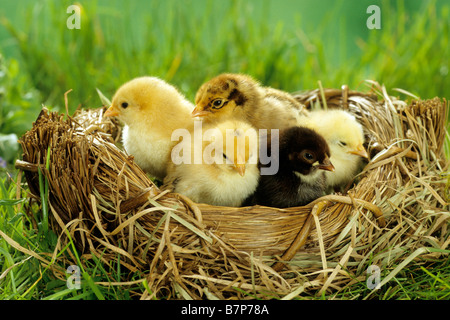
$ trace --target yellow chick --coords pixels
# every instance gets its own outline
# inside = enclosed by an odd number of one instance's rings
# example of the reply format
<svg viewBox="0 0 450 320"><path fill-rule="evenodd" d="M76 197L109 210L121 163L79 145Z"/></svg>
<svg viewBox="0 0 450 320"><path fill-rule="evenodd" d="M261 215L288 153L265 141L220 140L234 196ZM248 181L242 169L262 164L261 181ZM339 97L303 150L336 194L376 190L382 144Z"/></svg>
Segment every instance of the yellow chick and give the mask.
<svg viewBox="0 0 450 320"><path fill-rule="evenodd" d="M163 190L170 189L177 193L183 194L195 202L219 206L230 206L237 207L241 205L243 201L255 191L259 181L258 154L258 139L256 130L245 122L231 120L216 124L211 124L203 127L204 133L197 150L195 148L195 134L189 139L184 140L173 149L171 161L168 168L168 173L164 181ZM176 163L175 158L180 150L189 153L188 159L190 163Z"/></svg>
<svg viewBox="0 0 450 320"><path fill-rule="evenodd" d="M159 180L163 180L166 174L169 157L174 143L171 139L172 132L179 128L192 128L193 122L190 115L194 107L175 87L156 77L140 77L131 80L120 87L114 95L110 108L105 112L105 116L116 116L124 123L123 136L123 144L126 151L133 156L137 164L145 171Z"/></svg>
<svg viewBox="0 0 450 320"><path fill-rule="evenodd" d="M295 100L290 94L273 88L263 87L255 80L247 75L226 73L218 76L205 83L201 86L196 94L195 100L196 106L192 114L193 117L202 117L205 122L214 122L232 119L248 121L257 129L279 129L291 127L297 124L300 115L306 114L304 107L301 103Z"/></svg>
<svg viewBox="0 0 450 320"><path fill-rule="evenodd" d="M299 124L315 130L325 138L330 148L331 155L330 159L336 170L332 172L325 172L327 182L327 186L329 190L344 188L352 180L361 168L362 162L362 158L369 158L364 146L364 137L363 128L353 115L343 110L334 110L329 110L311 111L308 115L301 118Z"/></svg>

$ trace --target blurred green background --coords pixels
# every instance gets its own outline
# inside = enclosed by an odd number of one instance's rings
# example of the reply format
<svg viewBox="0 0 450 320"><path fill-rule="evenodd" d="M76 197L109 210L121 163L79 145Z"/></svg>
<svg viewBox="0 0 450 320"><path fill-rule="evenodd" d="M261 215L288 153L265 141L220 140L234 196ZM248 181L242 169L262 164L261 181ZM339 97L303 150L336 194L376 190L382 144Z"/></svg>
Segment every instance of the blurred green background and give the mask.
<svg viewBox="0 0 450 320"><path fill-rule="evenodd" d="M101 105L95 89L99 88L109 99L120 84L139 75L156 75L175 85L192 101L198 87L207 79L222 72L236 72L249 73L266 85L292 91L317 88L318 80L325 87L340 87L345 83L355 90L366 90L364 79L372 79L385 84L391 94L399 94L389 90L396 87L404 89L422 98L449 97L449 37L450 1L392 1L370 0L355 1L313 0L236 0L222 1L212 0L122 1L100 0L96 1L2 0L0 6L0 157L10 163L17 153L13 134L19 136L28 130L44 104L54 110L64 111L64 92L73 89L69 96L70 113L78 107L95 108ZM365 11L373 3L381 8L381 29L369 30L365 24L371 14ZM80 29L67 29L66 21L71 15L66 8L74 3L82 8Z"/></svg>

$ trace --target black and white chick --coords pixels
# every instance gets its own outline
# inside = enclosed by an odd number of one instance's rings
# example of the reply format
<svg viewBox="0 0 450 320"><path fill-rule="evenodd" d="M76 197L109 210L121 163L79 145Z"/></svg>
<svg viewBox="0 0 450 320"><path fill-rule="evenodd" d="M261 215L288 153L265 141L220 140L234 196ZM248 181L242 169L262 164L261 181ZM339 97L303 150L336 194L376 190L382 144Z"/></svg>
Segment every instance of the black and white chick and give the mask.
<svg viewBox="0 0 450 320"><path fill-rule="evenodd" d="M330 160L330 150L328 145L324 138L313 130L305 127L296 126L280 131L278 142L277 140L272 146L269 139L261 139L261 143L268 143L267 149L271 159L277 163L278 171L272 175L261 175L258 186L254 194L248 198L243 204L244 206L259 205L281 208L299 206L303 206L320 197L325 195L326 185L326 180L325 171L334 171L334 167ZM260 164L261 168L265 166Z"/></svg>
<svg viewBox="0 0 450 320"><path fill-rule="evenodd" d="M324 137L330 147L331 155L330 159L335 167L335 172L326 172L328 191L329 193L335 190L345 190L345 188L355 177L362 169L365 164L364 159L368 159L368 155L364 147L364 133L362 125L358 122L354 115L344 110L335 109L333 110L320 110L311 112L306 116L302 116L298 124L315 130Z"/></svg>

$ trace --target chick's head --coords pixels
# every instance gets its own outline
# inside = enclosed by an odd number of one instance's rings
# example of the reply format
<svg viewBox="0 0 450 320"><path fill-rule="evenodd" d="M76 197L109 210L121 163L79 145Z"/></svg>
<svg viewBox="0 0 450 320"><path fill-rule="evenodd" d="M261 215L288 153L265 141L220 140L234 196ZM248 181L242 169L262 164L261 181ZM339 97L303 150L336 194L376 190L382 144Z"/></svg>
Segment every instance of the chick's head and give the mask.
<svg viewBox="0 0 450 320"><path fill-rule="evenodd" d="M112 99L112 103L109 109L105 112L105 116L116 116L126 124L136 123L145 120L151 120L155 115L163 113L169 116L172 114L176 115L176 109L173 107L183 105L184 97L179 93L177 89L159 78L153 77L140 77L131 80L122 85L116 92Z"/></svg>
<svg viewBox="0 0 450 320"><path fill-rule="evenodd" d="M313 173L318 170L334 171L334 167L330 160L330 150L326 141L323 137L313 130L305 127L292 127L285 130L282 134L280 145L280 157L285 156L287 157L288 163L290 169L303 175L308 175Z"/></svg>
<svg viewBox="0 0 450 320"><path fill-rule="evenodd" d="M201 85L196 95L195 100L196 107L192 113L192 117L202 117L208 121L220 119L238 118L240 113L242 112L246 105L258 103L260 96L258 90L259 84L249 76L240 74L222 74Z"/></svg>
<svg viewBox="0 0 450 320"><path fill-rule="evenodd" d="M247 123L239 121L228 120L221 123L205 132L206 140L211 142L204 142L204 154L205 160L211 162L223 172L233 173L234 171L244 176L248 168L256 169L258 158L258 139L256 130ZM213 159L212 161L207 159Z"/></svg>
<svg viewBox="0 0 450 320"><path fill-rule="evenodd" d="M329 143L332 157L341 160L350 160L354 158L363 157L367 159L368 155L363 145L364 143L364 133L361 125L352 114L342 110L329 110L327 116L323 118L322 125L328 128L325 130L321 130L321 132L325 138Z"/></svg>

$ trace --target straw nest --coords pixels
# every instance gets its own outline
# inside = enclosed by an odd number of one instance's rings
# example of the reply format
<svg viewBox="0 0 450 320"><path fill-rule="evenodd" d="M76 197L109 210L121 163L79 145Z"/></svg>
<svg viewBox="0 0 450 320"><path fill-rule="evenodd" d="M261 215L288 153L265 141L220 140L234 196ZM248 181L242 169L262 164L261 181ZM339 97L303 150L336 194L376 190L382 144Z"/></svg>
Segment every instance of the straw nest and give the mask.
<svg viewBox="0 0 450 320"><path fill-rule="evenodd" d="M17 161L16 166L24 171L33 198L39 198L39 170L43 173L49 188L50 227L61 236L60 241L68 242L68 233L86 259L96 256L107 265L118 261L131 271L140 271L150 290L135 293L141 298L227 299L270 298L291 298L303 294L333 294L356 282L366 282L366 269L371 263L384 270L381 285L385 284L407 264L420 259L447 257L450 241L448 201L445 172L449 168L444 153L445 127L448 105L446 99L414 100L409 103L388 95L384 87L370 81L371 88L368 93L349 91L345 85L342 89L311 90L295 97L309 107L343 108L353 113L364 127L370 161L345 194L328 195L305 206L282 209L257 206L240 208L218 207L195 203L180 195L161 191L117 145L120 135L120 124L102 116L105 109L78 111L72 118L43 110L31 129L20 140L23 151L23 160Z"/></svg>

